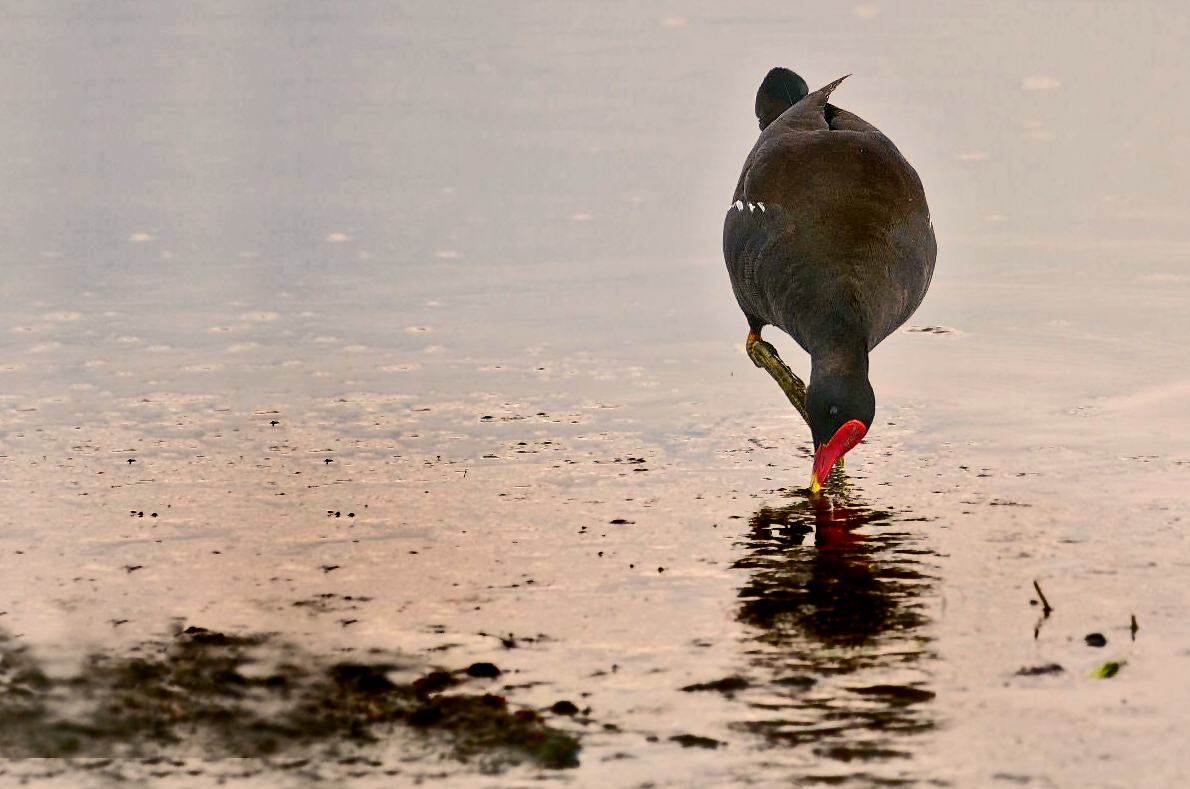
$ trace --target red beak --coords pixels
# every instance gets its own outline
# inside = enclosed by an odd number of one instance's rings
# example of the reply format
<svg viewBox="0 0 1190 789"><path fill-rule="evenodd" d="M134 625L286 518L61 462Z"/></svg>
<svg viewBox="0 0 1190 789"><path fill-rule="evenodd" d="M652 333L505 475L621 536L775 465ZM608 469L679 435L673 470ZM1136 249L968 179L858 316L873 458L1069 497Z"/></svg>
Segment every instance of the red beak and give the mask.
<svg viewBox="0 0 1190 789"><path fill-rule="evenodd" d="M864 437L868 429L860 420L850 420L839 428L835 435L825 444L821 445L816 452L814 462L811 489L812 493L818 493L829 476L832 469L838 459L857 445Z"/></svg>

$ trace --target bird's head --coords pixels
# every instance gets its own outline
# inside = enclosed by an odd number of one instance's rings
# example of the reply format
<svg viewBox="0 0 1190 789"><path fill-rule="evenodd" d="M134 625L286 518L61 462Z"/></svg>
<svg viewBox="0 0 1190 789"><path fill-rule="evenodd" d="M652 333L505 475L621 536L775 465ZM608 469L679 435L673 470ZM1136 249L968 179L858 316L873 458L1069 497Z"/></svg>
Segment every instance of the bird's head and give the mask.
<svg viewBox="0 0 1190 789"><path fill-rule="evenodd" d="M816 494L825 483L835 463L862 440L872 423L875 412L874 393L865 375L830 375L811 382L806 395L806 402L815 449L811 490Z"/></svg>
<svg viewBox="0 0 1190 789"><path fill-rule="evenodd" d="M786 110L809 94L808 86L804 79L789 69L778 67L769 71L758 90L755 105L755 112L762 131Z"/></svg>

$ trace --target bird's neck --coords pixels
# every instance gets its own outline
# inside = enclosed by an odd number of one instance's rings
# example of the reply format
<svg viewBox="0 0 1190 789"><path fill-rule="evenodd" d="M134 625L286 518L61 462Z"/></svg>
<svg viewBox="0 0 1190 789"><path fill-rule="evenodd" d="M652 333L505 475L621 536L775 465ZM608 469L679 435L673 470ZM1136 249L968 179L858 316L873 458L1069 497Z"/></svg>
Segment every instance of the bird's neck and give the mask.
<svg viewBox="0 0 1190 789"><path fill-rule="evenodd" d="M817 349L811 354L812 378L821 376L830 377L838 376L867 378L869 368L867 343L861 338L847 339L837 338L832 342Z"/></svg>

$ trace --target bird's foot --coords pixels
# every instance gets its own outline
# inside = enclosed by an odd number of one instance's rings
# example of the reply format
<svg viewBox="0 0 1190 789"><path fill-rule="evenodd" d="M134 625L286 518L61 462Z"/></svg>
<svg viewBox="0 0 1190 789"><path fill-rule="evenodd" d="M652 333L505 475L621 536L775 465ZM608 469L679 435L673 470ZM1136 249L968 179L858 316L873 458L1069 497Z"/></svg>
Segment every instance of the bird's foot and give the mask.
<svg viewBox="0 0 1190 789"><path fill-rule="evenodd" d="M749 357L755 365L767 371L782 389L792 405L796 408L808 425L810 420L806 403L806 386L788 367L771 344L761 338L759 332L750 332L746 344L746 349Z"/></svg>

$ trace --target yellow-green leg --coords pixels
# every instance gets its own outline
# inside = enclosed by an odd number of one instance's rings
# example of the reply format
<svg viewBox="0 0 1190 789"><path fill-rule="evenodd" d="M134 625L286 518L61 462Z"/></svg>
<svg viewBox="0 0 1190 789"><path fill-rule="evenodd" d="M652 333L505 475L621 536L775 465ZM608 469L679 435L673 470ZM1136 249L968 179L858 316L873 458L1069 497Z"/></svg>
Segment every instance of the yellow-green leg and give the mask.
<svg viewBox="0 0 1190 789"><path fill-rule="evenodd" d="M806 405L806 385L789 368L782 360L773 346L761 338L759 331L750 331L745 345L748 355L755 365L767 371L781 388L792 405L796 408L808 425L811 420Z"/></svg>
<svg viewBox="0 0 1190 789"><path fill-rule="evenodd" d="M808 426L811 422L806 404L806 386L798 376L792 372L780 357L774 346L762 339L759 331L750 331L746 343L746 349L749 357L756 366L766 370L777 383ZM836 469L844 469L845 457L840 457L835 464Z"/></svg>
<svg viewBox="0 0 1190 789"><path fill-rule="evenodd" d="M774 379L808 425L810 421L806 400L806 387L799 377L794 374L779 356L774 346L762 339L758 331L750 331L746 344L748 356L757 366L767 371ZM844 468L844 458L840 457L836 464L839 469Z"/></svg>

